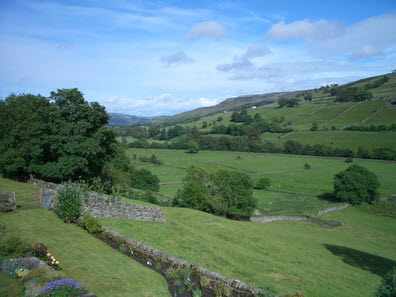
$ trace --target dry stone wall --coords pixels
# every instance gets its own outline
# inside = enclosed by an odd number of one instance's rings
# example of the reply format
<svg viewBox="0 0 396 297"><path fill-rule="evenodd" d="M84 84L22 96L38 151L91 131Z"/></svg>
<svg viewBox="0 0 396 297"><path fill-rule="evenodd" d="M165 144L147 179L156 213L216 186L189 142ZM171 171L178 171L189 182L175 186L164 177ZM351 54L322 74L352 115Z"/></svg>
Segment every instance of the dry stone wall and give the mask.
<svg viewBox="0 0 396 297"><path fill-rule="evenodd" d="M101 218L124 219L128 219L144 221L148 221L164 223L166 221L163 213L160 208L154 208L146 206L123 202L124 201L114 201L111 199L92 194L84 200L83 207L83 213L90 213L94 217Z"/></svg>
<svg viewBox="0 0 396 297"><path fill-rule="evenodd" d="M163 252L159 250L146 245L139 241L132 239L120 234L113 230L103 226L104 231L110 234L114 238L124 241L136 251L150 258L158 260L158 259L164 262L169 263L179 268L184 268L186 267L191 269L197 273L205 276L214 282L221 283L226 285L237 292L243 293L247 294L251 296L270 297L279 297L263 290L252 287L243 282L225 277L218 273L211 271L189 262L175 257L169 254Z"/></svg>

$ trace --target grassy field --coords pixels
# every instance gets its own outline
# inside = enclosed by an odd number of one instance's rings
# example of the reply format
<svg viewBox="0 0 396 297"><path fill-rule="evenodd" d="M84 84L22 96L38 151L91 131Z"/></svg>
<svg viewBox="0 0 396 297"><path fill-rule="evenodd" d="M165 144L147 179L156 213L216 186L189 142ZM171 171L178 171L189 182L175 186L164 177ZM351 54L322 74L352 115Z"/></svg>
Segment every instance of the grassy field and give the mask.
<svg viewBox="0 0 396 297"><path fill-rule="evenodd" d="M381 281L381 276L396 263L396 252L394 248L396 242L395 219L371 215L353 208L325 216L329 219L336 219L344 222L344 226L336 229L327 229L304 222L277 222L265 224L235 221L188 209L162 208L166 215L167 223L159 225L145 222L103 219L103 224L125 235L139 240L151 246L232 278L238 279L274 293L283 293L303 290L306 297L361 296L372 296Z"/></svg>
<svg viewBox="0 0 396 297"><path fill-rule="evenodd" d="M279 139L276 134L271 139L268 135L269 140L279 146L283 146L284 143L289 140L294 140L304 144L308 144L312 145L317 144L322 144L327 146L352 149L356 152L359 147L363 147L367 149L382 148L384 147L396 149L396 132L359 132L340 130L330 130L326 131L298 131L289 135Z"/></svg>
<svg viewBox="0 0 396 297"><path fill-rule="evenodd" d="M63 223L53 212L41 209L24 209L14 213L0 214L0 224L4 225L8 234L18 234L26 240L32 243L43 242L54 256L60 260L63 271L67 276L76 280L99 297L118 296L118 297L133 296L139 297L170 296L167 287L167 283L160 275L116 251L101 241L95 238L77 226ZM0 178L0 192L6 192L11 191L16 192L18 202L18 193L37 190L36 187L26 184L14 182Z"/></svg>
<svg viewBox="0 0 396 297"><path fill-rule="evenodd" d="M263 175L268 176L272 182L272 189L277 190L293 191L299 193L321 194L322 193L332 191L333 178L335 174L348 168L350 164L344 162L344 158L333 158L287 155L232 152L201 151L197 154L188 154L181 150L130 149L126 152L130 156L135 153L139 156L150 156L155 153L158 159L165 161L163 166L152 166L151 164L134 161L133 163L140 166L145 166L158 175L161 181L178 181L182 180L186 168L193 165L204 169L210 172L214 172L220 169L228 169L232 168L246 172L250 174L254 180L258 180ZM391 194L396 193L396 187L393 182L396 177L396 162L388 161L369 160L355 159L354 163L366 167L374 172L378 176L381 186L380 190L381 194ZM305 162L311 165L311 170L303 170ZM171 193L168 188L167 194ZM240 156L240 161L236 158Z"/></svg>

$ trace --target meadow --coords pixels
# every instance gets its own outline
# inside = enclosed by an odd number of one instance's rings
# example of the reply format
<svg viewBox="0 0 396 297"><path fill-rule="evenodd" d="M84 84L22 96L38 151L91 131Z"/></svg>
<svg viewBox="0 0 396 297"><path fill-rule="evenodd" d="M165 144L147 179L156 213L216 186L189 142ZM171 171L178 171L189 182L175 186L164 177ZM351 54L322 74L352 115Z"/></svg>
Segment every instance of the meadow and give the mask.
<svg viewBox="0 0 396 297"><path fill-rule="evenodd" d="M122 234L139 240L151 246L234 279L238 279L254 286L276 293L294 292L301 289L306 297L355 296L372 296L381 281L381 275L396 264L394 219L369 214L353 208L324 216L326 219L343 221L344 226L334 229L328 229L303 222L276 222L265 224L250 222L233 221L194 210L162 207L167 219L165 224L112 219L102 219L102 224L113 229Z"/></svg>

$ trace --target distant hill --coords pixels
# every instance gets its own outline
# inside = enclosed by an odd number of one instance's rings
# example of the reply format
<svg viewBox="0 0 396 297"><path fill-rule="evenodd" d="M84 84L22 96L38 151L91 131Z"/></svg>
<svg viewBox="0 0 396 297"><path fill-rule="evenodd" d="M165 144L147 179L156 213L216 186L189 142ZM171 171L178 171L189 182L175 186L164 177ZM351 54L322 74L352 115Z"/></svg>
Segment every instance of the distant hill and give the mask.
<svg viewBox="0 0 396 297"><path fill-rule="evenodd" d="M301 90L286 92L277 92L262 94L240 96L229 98L214 106L198 108L193 110L174 115L158 121L159 123L174 124L185 121L203 117L230 110L236 107L248 104L266 105L274 103L279 99L283 97L291 98L302 93L317 93L318 89L308 89L306 90ZM379 88L371 90L375 98L385 96L391 96L388 98L392 99L394 95L394 89L393 85L388 84L387 89ZM346 87L362 87L367 83L372 82L384 75L377 76L366 78L345 84ZM394 78L396 74L392 73L387 75ZM323 94L327 96L331 94Z"/></svg>
<svg viewBox="0 0 396 297"><path fill-rule="evenodd" d="M161 119L166 117L164 116L149 117L145 117L133 116L124 114L116 113L108 113L110 116L109 125L114 126L118 126L135 124L144 123L148 121Z"/></svg>
<svg viewBox="0 0 396 297"><path fill-rule="evenodd" d="M168 123L187 120L188 119L192 119L198 117L202 117L229 110L238 106L249 104L255 104L266 105L271 104L275 102L280 98L285 97L294 97L298 94L302 92L310 92L314 90L298 90L300 91L282 92L276 92L263 94L247 95L229 98L214 106L198 108L191 111L184 112L167 118L159 121L162 123Z"/></svg>

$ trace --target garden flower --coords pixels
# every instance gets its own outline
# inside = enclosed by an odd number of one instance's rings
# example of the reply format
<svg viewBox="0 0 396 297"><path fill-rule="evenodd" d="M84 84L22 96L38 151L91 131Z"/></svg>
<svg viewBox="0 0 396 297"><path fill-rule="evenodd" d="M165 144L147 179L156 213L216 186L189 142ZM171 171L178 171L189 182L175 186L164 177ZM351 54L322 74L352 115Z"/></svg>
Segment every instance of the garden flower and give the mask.
<svg viewBox="0 0 396 297"><path fill-rule="evenodd" d="M57 261L54 263L58 264L61 262Z"/></svg>
<svg viewBox="0 0 396 297"><path fill-rule="evenodd" d="M47 256L50 257L52 255L49 253L47 253Z"/></svg>

